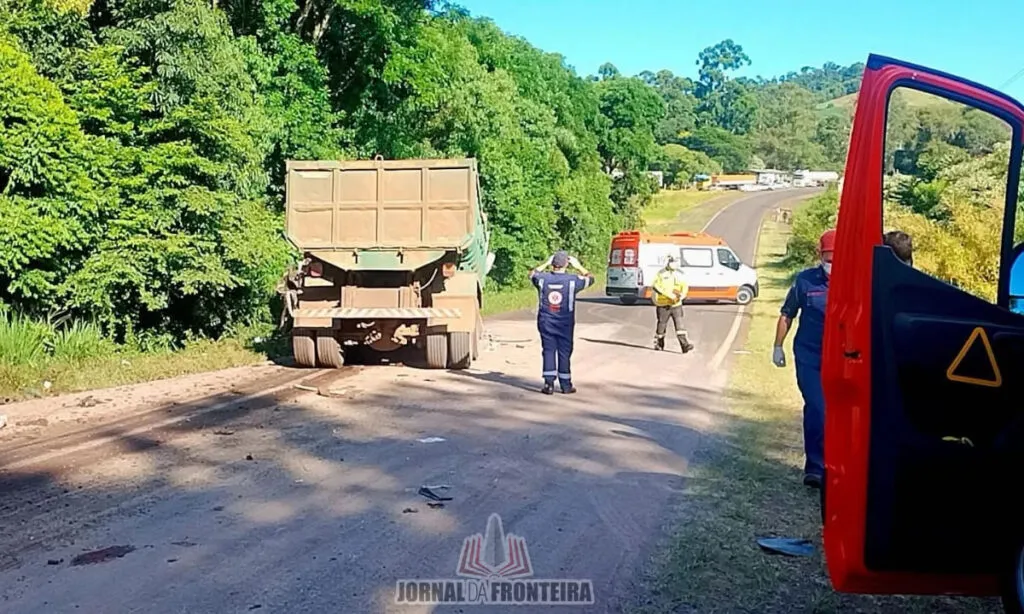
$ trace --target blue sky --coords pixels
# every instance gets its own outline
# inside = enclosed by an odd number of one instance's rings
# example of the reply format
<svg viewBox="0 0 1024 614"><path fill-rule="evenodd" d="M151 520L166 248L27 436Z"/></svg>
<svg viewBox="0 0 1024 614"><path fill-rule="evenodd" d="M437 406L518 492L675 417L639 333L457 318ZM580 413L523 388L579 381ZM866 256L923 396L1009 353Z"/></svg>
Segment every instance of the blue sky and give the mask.
<svg viewBox="0 0 1024 614"><path fill-rule="evenodd" d="M454 0L477 16L490 16L504 31L524 37L542 50L561 53L581 76L596 73L598 66L609 60L625 74L667 68L678 74L695 77L698 51L729 37L742 46L754 63L738 74L772 76L831 61L844 65L864 60L872 51L955 74L1001 90L1024 101L1024 46L1021 31L1024 24L1024 0L848 0L844 2L781 0L766 2L739 0L723 3L676 0L648 1L598 0ZM1017 74L1017 80L1009 86L1005 84Z"/></svg>

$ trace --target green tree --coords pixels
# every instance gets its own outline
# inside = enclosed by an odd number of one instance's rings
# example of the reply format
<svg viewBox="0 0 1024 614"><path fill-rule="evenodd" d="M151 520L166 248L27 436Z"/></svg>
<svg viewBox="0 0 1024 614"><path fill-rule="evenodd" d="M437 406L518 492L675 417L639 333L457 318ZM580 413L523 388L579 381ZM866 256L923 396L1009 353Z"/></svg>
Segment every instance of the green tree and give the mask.
<svg viewBox="0 0 1024 614"><path fill-rule="evenodd" d="M692 150L701 151L720 164L726 172L741 172L749 168L752 152L750 145L746 138L734 134L720 127L704 126L697 129L682 140L682 144Z"/></svg>

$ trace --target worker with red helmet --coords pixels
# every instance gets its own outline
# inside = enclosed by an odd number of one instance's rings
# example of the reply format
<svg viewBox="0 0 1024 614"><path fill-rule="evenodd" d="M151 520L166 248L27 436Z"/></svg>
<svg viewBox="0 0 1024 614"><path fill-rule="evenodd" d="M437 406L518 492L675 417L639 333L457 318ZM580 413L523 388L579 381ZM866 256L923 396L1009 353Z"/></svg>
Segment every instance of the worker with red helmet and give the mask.
<svg viewBox="0 0 1024 614"><path fill-rule="evenodd" d="M806 458L803 483L813 488L821 488L824 472L824 396L821 379L822 350L826 304L835 242L835 229L829 229L820 236L818 248L820 261L818 265L801 271L797 276L785 299L777 324L773 355L773 363L780 368L786 365L783 343L794 321L799 314L799 325L793 343L793 352L798 386L804 399L803 416L804 445Z"/></svg>

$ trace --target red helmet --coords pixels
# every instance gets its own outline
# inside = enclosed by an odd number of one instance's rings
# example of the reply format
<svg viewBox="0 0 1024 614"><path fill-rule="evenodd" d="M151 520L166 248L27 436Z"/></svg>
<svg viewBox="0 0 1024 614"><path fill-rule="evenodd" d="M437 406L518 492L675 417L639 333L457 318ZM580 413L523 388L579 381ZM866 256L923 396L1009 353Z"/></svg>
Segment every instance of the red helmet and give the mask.
<svg viewBox="0 0 1024 614"><path fill-rule="evenodd" d="M819 253L834 251L835 247L836 233L835 229L829 229L822 234L819 240Z"/></svg>

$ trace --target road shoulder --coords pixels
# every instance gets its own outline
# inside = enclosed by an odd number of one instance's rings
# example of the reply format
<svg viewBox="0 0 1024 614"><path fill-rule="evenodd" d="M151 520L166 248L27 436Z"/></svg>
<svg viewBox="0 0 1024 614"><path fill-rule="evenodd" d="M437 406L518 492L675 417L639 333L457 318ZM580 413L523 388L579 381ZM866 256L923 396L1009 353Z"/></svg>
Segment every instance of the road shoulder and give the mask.
<svg viewBox="0 0 1024 614"><path fill-rule="evenodd" d="M764 222L756 260L763 293L751 306L742 349L735 351L719 428L700 442L688 480L687 496L664 546L653 560L647 580L650 600L633 611L639 614L678 612L750 612L839 611L923 613L942 612L963 614L999 611L993 601L967 598L840 595L831 589L821 550L820 513L817 492L801 486L802 446L800 398L792 369L778 369L769 361L778 309L787 288L788 271L780 264L789 234L789 226L769 220ZM772 556L760 551L755 540L763 536L781 536L810 539L817 547L814 555L805 559Z"/></svg>

